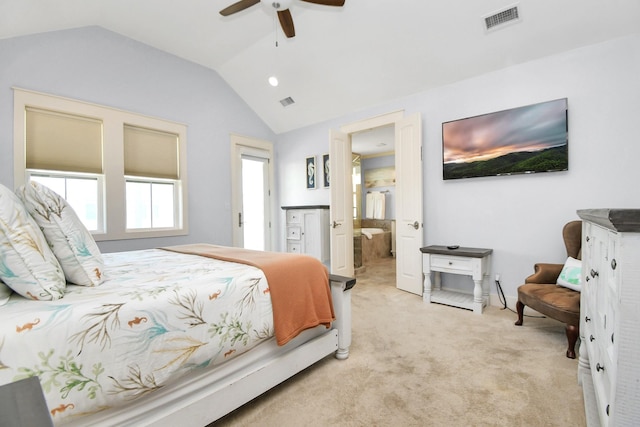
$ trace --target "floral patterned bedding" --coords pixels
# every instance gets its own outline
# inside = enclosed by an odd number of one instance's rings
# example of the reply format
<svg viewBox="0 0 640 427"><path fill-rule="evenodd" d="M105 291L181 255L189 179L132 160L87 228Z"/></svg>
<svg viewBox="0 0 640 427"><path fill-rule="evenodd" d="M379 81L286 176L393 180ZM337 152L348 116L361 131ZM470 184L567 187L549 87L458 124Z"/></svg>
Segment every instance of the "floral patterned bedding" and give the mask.
<svg viewBox="0 0 640 427"><path fill-rule="evenodd" d="M31 301L14 293L6 305L0 307L0 385L31 376L39 376L54 423L60 425L75 417L113 407L154 391L191 370L225 362L245 352L273 335L273 314L268 284L262 270L251 266L156 249L103 254L105 264L104 283L96 287L68 285L63 299L52 301Z"/></svg>

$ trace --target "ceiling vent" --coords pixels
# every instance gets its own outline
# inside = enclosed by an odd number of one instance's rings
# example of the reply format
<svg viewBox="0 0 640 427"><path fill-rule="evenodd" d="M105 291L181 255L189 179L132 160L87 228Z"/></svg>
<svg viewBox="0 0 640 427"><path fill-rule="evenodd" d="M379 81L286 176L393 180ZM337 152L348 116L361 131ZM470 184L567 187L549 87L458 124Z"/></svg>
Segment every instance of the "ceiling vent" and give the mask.
<svg viewBox="0 0 640 427"><path fill-rule="evenodd" d="M505 27L508 24L516 23L521 21L519 9L518 5L514 5L504 9L500 10L489 15L484 16L484 23L486 32Z"/></svg>
<svg viewBox="0 0 640 427"><path fill-rule="evenodd" d="M280 101L283 107L286 107L295 103L295 101L290 97L288 97L281 100Z"/></svg>

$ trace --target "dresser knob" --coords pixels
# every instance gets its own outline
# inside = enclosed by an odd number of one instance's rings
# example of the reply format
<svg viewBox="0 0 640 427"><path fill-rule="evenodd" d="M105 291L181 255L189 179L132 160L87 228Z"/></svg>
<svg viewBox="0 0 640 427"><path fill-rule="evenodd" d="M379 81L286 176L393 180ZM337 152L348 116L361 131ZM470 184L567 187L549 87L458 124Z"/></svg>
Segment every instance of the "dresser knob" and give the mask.
<svg viewBox="0 0 640 427"><path fill-rule="evenodd" d="M593 278L594 276L594 278L600 275L599 274L597 271L596 271L592 269L591 269L590 273Z"/></svg>
<svg viewBox="0 0 640 427"><path fill-rule="evenodd" d="M614 271L616 269L617 265L617 263L615 259L612 259L611 263L611 267Z"/></svg>
<svg viewBox="0 0 640 427"><path fill-rule="evenodd" d="M593 342L595 339L596 338L592 335L591 334L589 338L590 342Z"/></svg>
<svg viewBox="0 0 640 427"><path fill-rule="evenodd" d="M590 241L590 237L588 236L586 236L586 242L589 242Z"/></svg>
<svg viewBox="0 0 640 427"><path fill-rule="evenodd" d="M613 345L614 342L614 333L612 333L611 336L611 341Z"/></svg>
<svg viewBox="0 0 640 427"><path fill-rule="evenodd" d="M598 372L606 370L604 369L606 368L598 363L596 365L596 369Z"/></svg>
<svg viewBox="0 0 640 427"><path fill-rule="evenodd" d="M591 320L592 319L587 316L585 316L585 322L590 322Z"/></svg>
<svg viewBox="0 0 640 427"><path fill-rule="evenodd" d="M610 406L611 405L607 405L606 408L606 415L609 416Z"/></svg>

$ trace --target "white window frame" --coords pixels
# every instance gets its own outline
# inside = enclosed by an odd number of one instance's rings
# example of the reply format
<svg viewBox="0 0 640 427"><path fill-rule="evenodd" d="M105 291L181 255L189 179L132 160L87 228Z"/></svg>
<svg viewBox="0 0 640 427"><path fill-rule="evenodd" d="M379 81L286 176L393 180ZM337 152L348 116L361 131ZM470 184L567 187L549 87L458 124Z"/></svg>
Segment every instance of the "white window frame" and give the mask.
<svg viewBox="0 0 640 427"><path fill-rule="evenodd" d="M14 184L16 188L26 183L29 178L25 158L25 123L27 106L96 118L103 122L103 172L102 176L103 206L104 230L91 233L97 241L143 238L178 236L188 234L188 197L187 190L186 125L109 107L13 87L14 95ZM126 178L124 172L124 147L123 136L125 124L133 125L177 134L179 138L178 158L180 179L177 181L175 222L177 227L157 229L141 229L127 230L126 225Z"/></svg>
<svg viewBox="0 0 640 427"><path fill-rule="evenodd" d="M105 201L104 192L104 176L101 174L97 174L74 172L63 172L35 169L28 170L25 170L26 177L26 181L30 180L32 175L39 176L45 176L55 178L72 178L97 180L97 213L96 211L98 229L95 230L89 229L92 235L104 234L105 221L104 214L105 211L104 206Z"/></svg>

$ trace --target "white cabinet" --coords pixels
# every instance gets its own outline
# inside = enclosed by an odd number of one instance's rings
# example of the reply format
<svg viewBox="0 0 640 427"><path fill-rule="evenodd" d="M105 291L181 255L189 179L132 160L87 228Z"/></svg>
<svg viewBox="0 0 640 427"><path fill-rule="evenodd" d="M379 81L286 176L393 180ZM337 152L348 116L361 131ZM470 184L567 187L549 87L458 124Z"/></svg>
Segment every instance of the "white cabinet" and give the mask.
<svg viewBox="0 0 640 427"><path fill-rule="evenodd" d="M637 426L640 418L640 324L640 209L595 209L578 211L578 215L583 219L582 266L583 287L581 295L581 316L580 331L581 343L579 355L578 378L583 387L588 426Z"/></svg>
<svg viewBox="0 0 640 427"><path fill-rule="evenodd" d="M315 257L325 264L329 264L330 254L329 206L293 206L291 207L282 207L286 213L286 248L287 252L305 254Z"/></svg>
<svg viewBox="0 0 640 427"><path fill-rule="evenodd" d="M482 314L484 308L489 304L489 283L488 279L492 249L476 248L462 248L450 249L445 246L433 245L421 248L423 260L424 285L423 290L423 301L444 304L472 310L477 314ZM468 275L473 279L474 286L472 294L443 289L441 282L441 272L453 274ZM434 276L435 284L431 283L431 272L435 272Z"/></svg>

